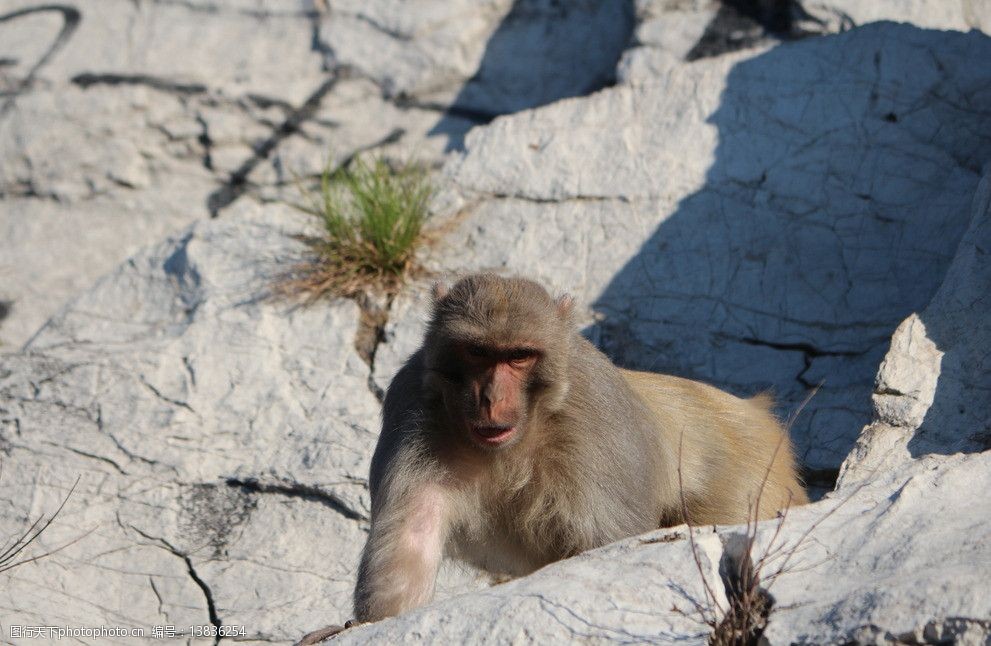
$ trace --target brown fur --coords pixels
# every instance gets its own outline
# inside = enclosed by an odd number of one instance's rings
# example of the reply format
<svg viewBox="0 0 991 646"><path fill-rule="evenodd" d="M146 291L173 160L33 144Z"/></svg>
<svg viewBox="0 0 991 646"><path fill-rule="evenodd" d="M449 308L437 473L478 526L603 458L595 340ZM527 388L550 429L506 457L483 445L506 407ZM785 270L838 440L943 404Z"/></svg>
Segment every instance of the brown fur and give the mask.
<svg viewBox="0 0 991 646"><path fill-rule="evenodd" d="M393 380L385 399L382 431L371 467L372 527L360 564L355 596L356 619L367 622L399 613L428 601L442 553L458 557L495 572L523 575L548 563L621 538L685 521L678 482L679 455L689 519L694 524L746 522L760 495L759 518L767 518L784 505L807 502L796 475L790 442L770 410L771 398L740 399L712 387L676 377L618 369L576 331L570 317L570 299L553 300L537 283L477 274L437 293L434 314L423 348L414 354ZM465 344L500 352L517 347L537 347L540 353L532 368L523 368L520 391L496 407L483 398L502 372L483 367L472 373L471 359L462 359ZM512 420L512 439L490 450L469 439L472 419L496 423L503 414Z"/></svg>

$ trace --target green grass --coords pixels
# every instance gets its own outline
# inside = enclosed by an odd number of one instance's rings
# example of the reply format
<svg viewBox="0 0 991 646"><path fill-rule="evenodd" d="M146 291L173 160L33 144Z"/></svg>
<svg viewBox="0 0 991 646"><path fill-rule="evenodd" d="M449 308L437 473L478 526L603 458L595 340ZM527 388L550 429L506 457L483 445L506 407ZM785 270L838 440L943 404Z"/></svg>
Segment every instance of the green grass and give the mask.
<svg viewBox="0 0 991 646"><path fill-rule="evenodd" d="M309 262L298 268L288 285L290 292L302 293L312 300L324 295L351 296L363 291L395 292L414 268L415 251L422 238L422 228L428 214L428 204L434 191L424 167L413 164L393 165L380 158L365 159L355 158L350 164L332 173L329 168L322 175L318 192L302 190L308 204L302 208L321 219L321 235L306 239L315 255Z"/></svg>

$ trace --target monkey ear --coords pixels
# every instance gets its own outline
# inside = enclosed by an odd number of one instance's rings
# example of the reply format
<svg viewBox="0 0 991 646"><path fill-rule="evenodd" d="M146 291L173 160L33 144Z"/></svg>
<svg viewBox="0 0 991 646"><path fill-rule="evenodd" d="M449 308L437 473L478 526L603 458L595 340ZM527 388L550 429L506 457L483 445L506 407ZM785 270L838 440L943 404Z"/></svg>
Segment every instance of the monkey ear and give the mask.
<svg viewBox="0 0 991 646"><path fill-rule="evenodd" d="M441 300L448 294L449 290L449 286L442 281L438 281L432 285L432 296L435 303Z"/></svg>
<svg viewBox="0 0 991 646"><path fill-rule="evenodd" d="M558 297L555 302L557 311L561 318L566 318L570 317L574 306L574 298L569 294L565 294Z"/></svg>

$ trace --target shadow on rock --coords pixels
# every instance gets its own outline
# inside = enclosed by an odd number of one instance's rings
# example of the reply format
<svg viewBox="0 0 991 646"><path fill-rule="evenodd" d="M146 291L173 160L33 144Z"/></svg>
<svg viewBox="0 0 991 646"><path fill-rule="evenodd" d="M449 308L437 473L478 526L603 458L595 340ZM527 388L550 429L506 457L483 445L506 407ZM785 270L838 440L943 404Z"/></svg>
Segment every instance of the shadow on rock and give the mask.
<svg viewBox="0 0 991 646"><path fill-rule="evenodd" d="M632 0L613 1L585 0L566 2L556 0L517 0L489 39L477 72L466 83L429 134L442 134L448 137L447 150L463 150L465 117L478 124L486 123L497 116L547 104L563 98L589 94L614 82L616 67L636 24Z"/></svg>
<svg viewBox="0 0 991 646"><path fill-rule="evenodd" d="M779 47L736 65L728 76L719 107L706 121L718 130L718 146L702 186L682 200L605 289L595 306L606 316L597 330L602 346L620 364L701 379L746 396L769 388L777 397L783 417L792 412L813 386L824 384L792 428L798 455L814 479L829 480L870 417L872 382L895 327L911 312L924 309L940 286L970 218L970 205L983 162L991 158L991 69L980 61L991 60L991 39L980 33L940 32L878 22L844 34Z"/></svg>
<svg viewBox="0 0 991 646"><path fill-rule="evenodd" d="M808 13L798 0L721 0L718 11L708 25L700 39L687 54L686 60L691 61L757 46L771 38L783 40L795 40L827 33L830 25ZM846 15L837 15L836 26L840 31L854 27L852 21Z"/></svg>
<svg viewBox="0 0 991 646"><path fill-rule="evenodd" d="M909 453L915 458L932 453L948 455L959 452L979 452L991 449L991 341L991 264L987 258L991 248L991 163L974 201L973 216L944 282L932 302L919 316L928 339L941 355L938 360L938 376L932 403L920 425L908 442Z"/></svg>

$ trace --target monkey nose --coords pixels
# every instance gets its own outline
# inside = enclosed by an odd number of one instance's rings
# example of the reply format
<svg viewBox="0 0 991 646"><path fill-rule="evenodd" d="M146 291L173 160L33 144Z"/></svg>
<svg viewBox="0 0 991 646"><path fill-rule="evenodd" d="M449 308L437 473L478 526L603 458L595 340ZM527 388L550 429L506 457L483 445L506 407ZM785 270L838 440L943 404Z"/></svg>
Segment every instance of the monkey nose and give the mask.
<svg viewBox="0 0 991 646"><path fill-rule="evenodd" d="M515 411L504 400L500 400L487 407L487 411L489 419L496 423L507 424L512 424L515 416Z"/></svg>

